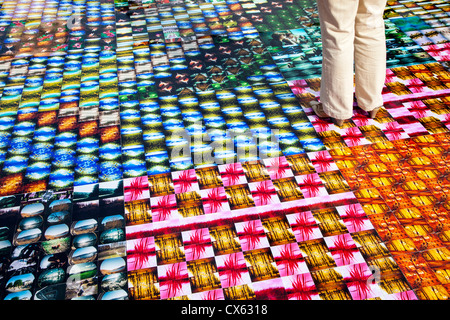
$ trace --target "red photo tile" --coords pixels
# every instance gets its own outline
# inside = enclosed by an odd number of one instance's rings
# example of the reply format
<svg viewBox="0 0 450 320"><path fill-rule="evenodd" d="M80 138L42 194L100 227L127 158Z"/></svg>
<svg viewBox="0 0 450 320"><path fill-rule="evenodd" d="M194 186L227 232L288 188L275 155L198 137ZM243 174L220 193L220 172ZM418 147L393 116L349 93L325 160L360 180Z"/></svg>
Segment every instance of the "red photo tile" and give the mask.
<svg viewBox="0 0 450 320"><path fill-rule="evenodd" d="M215 257L216 263L218 270L222 288L234 287L245 284L249 284L252 282L250 276L244 256L242 252L228 254Z"/></svg>
<svg viewBox="0 0 450 320"><path fill-rule="evenodd" d="M332 255L334 260L338 266L360 263L364 262L364 259L358 249L350 234L340 234L335 236L325 237L324 239Z"/></svg>
<svg viewBox="0 0 450 320"><path fill-rule="evenodd" d="M197 180L196 171L193 169L189 170L187 170L175 172L172 172L172 178L176 194L181 193L183 193L193 191L199 191L200 189Z"/></svg>
<svg viewBox="0 0 450 320"><path fill-rule="evenodd" d="M155 222L168 220L175 219L179 219L180 215L178 211L177 202L175 194L165 195L166 196L155 197L150 199L152 214L152 220Z"/></svg>
<svg viewBox="0 0 450 320"><path fill-rule="evenodd" d="M294 175L287 160L286 161L286 157L281 157L269 159L264 159L263 161L269 174L270 178L270 179L274 180L279 179L291 177L295 176Z"/></svg>
<svg viewBox="0 0 450 320"><path fill-rule="evenodd" d="M254 182L248 184L250 190L252 194L252 197L254 201L256 206L261 206L273 204L280 202L274 185L271 180L264 180L266 181Z"/></svg>
<svg viewBox="0 0 450 320"><path fill-rule="evenodd" d="M191 294L192 292L189 280L188 271L186 262L180 262L172 264L159 266L157 267L158 273L158 280L160 284L160 291L161 299L166 299L171 298L178 297Z"/></svg>
<svg viewBox="0 0 450 320"><path fill-rule="evenodd" d="M242 251L246 251L265 247L269 247L270 245L266 236L264 228L261 220L257 219L258 220L253 220L235 223L236 231L241 245Z"/></svg>
<svg viewBox="0 0 450 320"><path fill-rule="evenodd" d="M301 252L297 243L290 243L282 245L270 247L281 277L290 276L296 274L308 272L308 269Z"/></svg>
<svg viewBox="0 0 450 320"><path fill-rule="evenodd" d="M147 237L145 238L140 238L127 241L127 270L130 271L149 268L157 266L156 257L156 251L155 246L154 237Z"/></svg>
<svg viewBox="0 0 450 320"><path fill-rule="evenodd" d="M325 187L322 181L317 173L305 175L295 177L303 195L306 198L314 198L328 195Z"/></svg>
<svg viewBox="0 0 450 320"><path fill-rule="evenodd" d="M182 236L184 248L186 259L188 261L210 257L214 257L214 251L212 246L211 239L208 228L200 228L202 229L189 230L181 232Z"/></svg>
<svg viewBox="0 0 450 320"><path fill-rule="evenodd" d="M316 221L310 211L305 211L307 212L302 212L286 215L286 217L294 233L296 241L299 242L321 238L323 237L322 233L321 233Z"/></svg>
<svg viewBox="0 0 450 320"><path fill-rule="evenodd" d="M276 278L278 279L273 279L256 282L252 283L252 286L257 300L287 300L286 291L281 278Z"/></svg>
<svg viewBox="0 0 450 320"><path fill-rule="evenodd" d="M142 176L140 177L124 179L124 200L125 202L150 198L150 192L148 182L148 176Z"/></svg>
<svg viewBox="0 0 450 320"><path fill-rule="evenodd" d="M301 273L303 274L298 274L286 277L281 278L283 282L289 300L321 300L318 293L313 279L310 273Z"/></svg>
<svg viewBox="0 0 450 320"><path fill-rule="evenodd" d="M219 187L217 188L210 189L204 190L200 190L200 194L202 198L203 207L205 214L211 214L231 210L227 200L227 196L224 187Z"/></svg>
<svg viewBox="0 0 450 320"><path fill-rule="evenodd" d="M336 170L338 169L331 156L328 151L319 151L312 153L308 153L308 157L310 158L311 162L315 169L317 173Z"/></svg>

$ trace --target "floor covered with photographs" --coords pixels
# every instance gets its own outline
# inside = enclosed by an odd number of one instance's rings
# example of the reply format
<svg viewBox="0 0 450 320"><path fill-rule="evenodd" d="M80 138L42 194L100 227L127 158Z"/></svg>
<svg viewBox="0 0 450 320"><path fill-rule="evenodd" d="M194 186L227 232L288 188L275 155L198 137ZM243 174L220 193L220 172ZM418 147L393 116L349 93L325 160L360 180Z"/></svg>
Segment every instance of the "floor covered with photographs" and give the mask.
<svg viewBox="0 0 450 320"><path fill-rule="evenodd" d="M0 300L25 299L45 300L98 299L162 300L166 299L219 300L271 299L280 300L378 299L389 300L444 300L450 298L450 2L446 1L388 1L385 14L388 67L384 93L385 107L374 120L355 106L354 117L339 128L327 119L317 119L307 103L320 96L321 43L316 0L217 0L203 1L176 0L0 0Z"/></svg>

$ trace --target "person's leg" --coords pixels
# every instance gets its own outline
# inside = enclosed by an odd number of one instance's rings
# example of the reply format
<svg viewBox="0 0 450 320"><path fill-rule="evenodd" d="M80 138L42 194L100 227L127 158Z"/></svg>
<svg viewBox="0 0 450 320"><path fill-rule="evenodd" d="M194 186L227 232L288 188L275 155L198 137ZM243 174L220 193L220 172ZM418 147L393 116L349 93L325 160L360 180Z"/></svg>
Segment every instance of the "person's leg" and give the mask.
<svg viewBox="0 0 450 320"><path fill-rule="evenodd" d="M332 0L317 0L318 5L322 39L323 53L322 72L320 98L324 112L331 117L337 119L349 119L353 115L354 59L355 20L360 0L344 0L340 1Z"/></svg>
<svg viewBox="0 0 450 320"><path fill-rule="evenodd" d="M362 109L366 111L371 111L382 106L383 104L382 92L386 76L386 48L385 29L383 15L387 0L359 0L360 4L357 12L355 28L355 93L358 105Z"/></svg>

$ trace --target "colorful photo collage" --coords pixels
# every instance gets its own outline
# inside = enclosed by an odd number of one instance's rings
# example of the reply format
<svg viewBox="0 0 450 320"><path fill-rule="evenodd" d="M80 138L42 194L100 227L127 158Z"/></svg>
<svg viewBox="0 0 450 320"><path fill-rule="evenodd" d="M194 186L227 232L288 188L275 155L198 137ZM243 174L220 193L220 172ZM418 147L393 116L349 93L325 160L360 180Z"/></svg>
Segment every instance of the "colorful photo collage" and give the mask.
<svg viewBox="0 0 450 320"><path fill-rule="evenodd" d="M1 237L3 299L153 299L217 299L222 300L253 299L303 300L418 299L396 261L386 247L387 238L381 239L364 209L369 203L359 204L328 150L251 162L230 164L212 168L196 169L75 187L63 192L44 192L2 197Z"/></svg>
<svg viewBox="0 0 450 320"><path fill-rule="evenodd" d="M82 19L68 32L63 24L61 37L67 38L63 51L31 48L13 59L5 60L3 67L9 66L0 100L2 148L1 154L2 172L7 188L16 188L18 184L24 183L32 189L61 188L74 184L84 184L98 181L98 176L108 176L108 180L121 178L121 174L113 171L114 166L99 152L99 148L114 148L116 144L120 149L119 114L117 84L117 69L115 61L115 34L109 30L115 28L114 2L93 2L83 6L90 18L86 20ZM24 31L37 32L42 24L50 27L44 32L57 36L60 27L55 29L54 24L62 25L58 22L44 23L27 23L15 22Z"/></svg>
<svg viewBox="0 0 450 320"><path fill-rule="evenodd" d="M273 32L260 33L262 39L286 80L295 80L317 78L321 76L321 65L322 61L320 24L318 20L317 6L315 1L310 1L308 6L303 6L297 14L304 19L298 19L301 28L291 29L277 29ZM436 62L429 47L430 43L419 42L414 33L419 31L410 32L410 30L424 30L433 40L432 44L443 45L449 42L448 33L443 29L436 30L418 16L412 18L398 19L391 17L385 19L387 52L387 64L388 68ZM417 20L422 21L422 26L415 27Z"/></svg>
<svg viewBox="0 0 450 320"><path fill-rule="evenodd" d="M227 35L216 34L211 35L208 30L202 35L190 28L188 33L180 38L176 23L177 12L165 11L157 11L150 9L134 10L132 15L116 13L118 54L126 56L134 56L136 67L135 74L146 73L148 78L151 74L157 90L158 95L180 94L186 91L203 91L207 89L221 89L232 88L237 86L262 83L266 80L273 83L284 81L270 56L265 50L256 31L248 28L243 31L239 28ZM180 23L191 23L181 19ZM172 30L170 23L175 23ZM202 14L200 10L196 14Z"/></svg>
<svg viewBox="0 0 450 320"><path fill-rule="evenodd" d="M447 178L447 152L449 148L449 133L439 133L432 135L423 135L411 138L356 147L337 149L330 152L341 172L381 238L399 266L418 298L424 300L446 300L450 291L449 280L446 271L450 255L449 246L449 227L450 219L446 194L449 182Z"/></svg>
<svg viewBox="0 0 450 320"><path fill-rule="evenodd" d="M238 162L235 151L217 147L215 154L210 142L242 149L259 148L258 154L244 155L241 160L259 159L270 153L285 155L324 148L269 55L265 54L257 35L239 33L217 44L218 37L206 36L179 43L162 41L152 38L149 31L153 12L137 9L132 16L113 11L112 1L86 3L86 17L81 17L67 34L68 43L61 54L31 53L11 62L0 104L2 112L2 183L5 194L61 188L138 176L215 164L216 160ZM257 140L268 134L277 139L260 148ZM173 148L187 145L187 151L179 157L173 156ZM207 159L194 164L191 155L195 158L204 158L201 154L206 154ZM25 30L33 30L33 26L17 22ZM227 136L226 129L235 132L234 140ZM189 146L191 140L199 140L200 146ZM239 135L248 132L257 136ZM203 125L207 132L197 130Z"/></svg>
<svg viewBox="0 0 450 320"><path fill-rule="evenodd" d="M1 281L3 289L2 300L40 300L91 299L123 299L128 297L127 281L125 227L123 196L123 184L120 180L114 182L77 187L68 191L57 192L45 191L2 198L2 206L0 218L2 235L1 239L2 264Z"/></svg>
<svg viewBox="0 0 450 320"><path fill-rule="evenodd" d="M449 70L450 66L449 64L450 46L449 42L450 36L449 32L450 14L450 5L445 1L388 1L385 15L399 28L426 51L430 55Z"/></svg>
<svg viewBox="0 0 450 320"><path fill-rule="evenodd" d="M388 1L386 13L388 68L384 92L385 106L373 120L355 106L354 117L339 129L327 119L316 118L308 103L320 96L321 41L316 4L314 0L238 0L202 2L159 0L20 0L4 0L0 12L0 300L130 299L135 300L191 299L200 300L275 299L279 300L448 299L450 292L448 270L450 234L448 194L450 106L448 15L450 11L447 1Z"/></svg>
<svg viewBox="0 0 450 320"><path fill-rule="evenodd" d="M290 86L324 145L329 149L350 147L380 142L393 141L417 136L449 132L449 125L450 101L448 97L450 90L449 84L450 72L438 62L431 64L392 68L387 70L386 84L383 91L384 106L375 119L368 118L367 113L359 108L355 100L353 118L346 121L343 127L337 127L327 119L317 117L309 106L309 102L320 95L320 79L312 79L289 81Z"/></svg>

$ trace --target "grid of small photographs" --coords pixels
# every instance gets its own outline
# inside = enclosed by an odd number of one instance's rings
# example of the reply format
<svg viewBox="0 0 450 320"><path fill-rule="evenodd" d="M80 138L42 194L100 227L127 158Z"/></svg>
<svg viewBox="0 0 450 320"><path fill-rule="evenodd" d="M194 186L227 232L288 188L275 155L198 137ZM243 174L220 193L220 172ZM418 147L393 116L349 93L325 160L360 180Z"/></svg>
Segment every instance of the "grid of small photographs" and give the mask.
<svg viewBox="0 0 450 320"><path fill-rule="evenodd" d="M127 281L125 227L122 180L80 187L69 191L55 192L47 191L3 198L0 218L2 223L2 237L9 240L2 240L2 251L10 251L9 261L2 260L2 285L4 289L3 299L12 300L35 299L33 300L96 299L107 300L128 298ZM4 246L7 241L9 246Z"/></svg>
<svg viewBox="0 0 450 320"><path fill-rule="evenodd" d="M321 65L322 61L320 23L319 24L316 2L312 1L304 1L301 7L293 8L287 4L284 11L288 10L293 14L298 15L297 20L302 28L279 28L261 33L261 37L287 81L321 77ZM397 67L435 62L434 55L428 46L433 45L442 45L449 42L447 29L442 28L436 29L423 20L419 15L408 18L397 19L388 14L389 18L385 20L387 53L387 67ZM417 35L417 31L421 34L422 39ZM429 40L425 35L430 36Z"/></svg>
<svg viewBox="0 0 450 320"><path fill-rule="evenodd" d="M300 155L281 157L258 161L225 165L214 168L195 169L169 174L124 180L124 191L126 225L129 292L129 299L217 299L221 300L250 299L309 299L418 299L377 233L328 152L320 151ZM369 279L375 269L381 275L382 283L371 285Z"/></svg>
<svg viewBox="0 0 450 320"><path fill-rule="evenodd" d="M449 4L445 1L388 1L385 13L388 66L383 94L385 105L374 120L355 105L354 117L339 128L326 119L317 118L307 103L320 97L321 43L316 0L215 0L202 2L171 0L4 0L0 10L0 300L144 299L149 300L182 299L202 300L273 299L281 300L448 299L450 291L447 267L450 256L450 207L447 200L450 144Z"/></svg>
<svg viewBox="0 0 450 320"><path fill-rule="evenodd" d="M450 72L439 63L435 62L430 64L398 67L387 70L386 82L383 93L384 106L375 119L368 118L366 112L358 108L357 103L354 104L354 114L351 120L347 120L344 126L338 127L326 119L317 117L309 106L310 101L320 96L320 78L303 80L297 80L289 82L290 86L300 103L326 148L331 149L342 147L351 147L386 141L393 141L423 135L449 132L449 102L448 95L450 91L449 82Z"/></svg>

